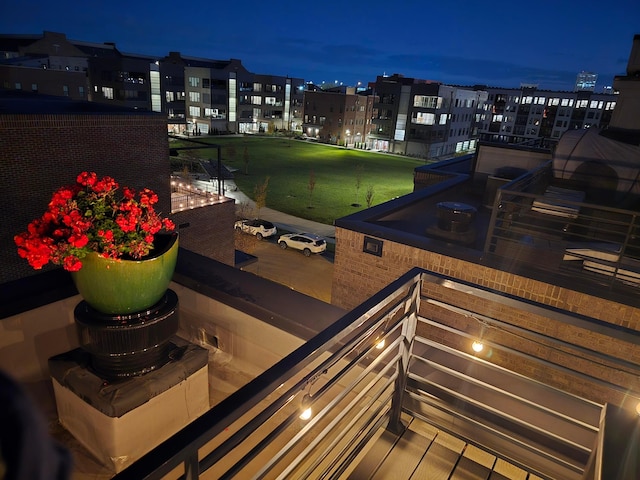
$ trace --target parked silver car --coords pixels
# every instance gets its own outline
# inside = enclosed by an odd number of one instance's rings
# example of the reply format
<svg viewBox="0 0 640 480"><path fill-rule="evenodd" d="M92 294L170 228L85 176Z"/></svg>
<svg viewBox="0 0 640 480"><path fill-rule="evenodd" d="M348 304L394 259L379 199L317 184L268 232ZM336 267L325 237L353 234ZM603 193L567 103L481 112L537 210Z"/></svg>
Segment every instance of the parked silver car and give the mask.
<svg viewBox="0 0 640 480"><path fill-rule="evenodd" d="M247 219L243 219L235 222L235 229L253 235L255 235L258 240L275 235L277 233L277 229L271 222L260 219L255 219L251 220Z"/></svg>
<svg viewBox="0 0 640 480"><path fill-rule="evenodd" d="M283 250L289 247L302 251L307 258L312 253L323 253L326 249L326 241L321 237L315 234L307 233L293 233L281 235L279 238L278 243Z"/></svg>

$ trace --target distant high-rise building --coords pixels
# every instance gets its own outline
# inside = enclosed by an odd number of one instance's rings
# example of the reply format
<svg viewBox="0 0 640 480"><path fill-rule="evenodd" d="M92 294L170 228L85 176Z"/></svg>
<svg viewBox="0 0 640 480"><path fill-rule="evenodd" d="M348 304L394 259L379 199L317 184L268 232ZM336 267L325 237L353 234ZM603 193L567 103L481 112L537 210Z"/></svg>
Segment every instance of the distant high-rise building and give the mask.
<svg viewBox="0 0 640 480"><path fill-rule="evenodd" d="M595 87L598 75L594 73L582 71L577 76L574 91L595 91Z"/></svg>

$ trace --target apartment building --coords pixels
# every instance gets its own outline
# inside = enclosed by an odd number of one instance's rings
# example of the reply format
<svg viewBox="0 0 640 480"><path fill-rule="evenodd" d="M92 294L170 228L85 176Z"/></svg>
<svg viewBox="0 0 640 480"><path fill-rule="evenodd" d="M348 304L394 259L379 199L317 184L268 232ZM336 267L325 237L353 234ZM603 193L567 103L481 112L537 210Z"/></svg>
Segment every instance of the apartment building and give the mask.
<svg viewBox="0 0 640 480"><path fill-rule="evenodd" d="M377 98L375 105L376 115L372 120L373 126L367 144L371 149L425 158L435 158L473 150L476 144L481 112L487 98L487 92L477 89L445 85L438 82L408 78L398 74L390 76L378 76L376 82L369 84Z"/></svg>
<svg viewBox="0 0 640 480"><path fill-rule="evenodd" d="M366 140L371 132L375 98L370 91L361 91L356 93L356 89L352 87L321 89L312 86L304 92L304 118L302 128L306 136L327 143L342 145L354 148L367 148Z"/></svg>
<svg viewBox="0 0 640 480"><path fill-rule="evenodd" d="M17 90L43 94L68 97L73 100L89 100L88 59L84 52L66 40L65 35L49 32L45 32L43 36L23 35L0 35L0 88L7 90Z"/></svg>
<svg viewBox="0 0 640 480"><path fill-rule="evenodd" d="M483 109L479 126L480 139L509 143L518 143L540 139L548 139L552 142L556 142L568 130L592 128L604 128L609 124L612 113L616 105L617 95L612 93L597 93L587 90L571 92L561 92L538 89L536 85L522 85L520 89L486 88L488 97Z"/></svg>
<svg viewBox="0 0 640 480"><path fill-rule="evenodd" d="M94 43L67 39L63 33L45 32L41 35L0 35L0 85L3 89L35 92L132 108L136 110L163 112L167 115L169 133L181 134L254 133L278 130L300 130L302 117L303 79L271 75L259 75L249 72L238 59L218 60L186 56L174 51L163 57L121 52L114 43Z"/></svg>
<svg viewBox="0 0 640 480"><path fill-rule="evenodd" d="M237 133L272 133L277 130L287 130L296 131L301 128L301 107L303 102L304 88L304 80L300 78L293 78L282 76L258 74L254 74L250 80L240 82L238 94L238 126Z"/></svg>

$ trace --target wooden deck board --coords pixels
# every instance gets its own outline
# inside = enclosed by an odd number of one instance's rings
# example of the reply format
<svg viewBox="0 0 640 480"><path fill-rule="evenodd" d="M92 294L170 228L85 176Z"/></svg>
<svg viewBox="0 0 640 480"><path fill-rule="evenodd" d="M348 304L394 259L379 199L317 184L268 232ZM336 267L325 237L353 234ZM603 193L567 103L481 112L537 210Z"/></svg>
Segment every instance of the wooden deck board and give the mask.
<svg viewBox="0 0 640 480"><path fill-rule="evenodd" d="M370 480L380 466L393 449L398 439L398 435L385 430L382 434L353 471L349 473L347 478L350 480Z"/></svg>
<svg viewBox="0 0 640 480"><path fill-rule="evenodd" d="M498 459L493 455L473 445L467 444L458 438L437 429L431 425L415 418L408 421L402 420L408 425L406 431L400 436L385 430L375 442L350 474L342 477L352 480L528 480L534 480L539 478L502 459Z"/></svg>
<svg viewBox="0 0 640 480"><path fill-rule="evenodd" d="M423 456L428 450L432 442L423 436L410 430L406 430L396 444L391 452L377 470L371 480L404 479L410 478Z"/></svg>
<svg viewBox="0 0 640 480"><path fill-rule="evenodd" d="M448 480L456 465L460 456L460 452L456 452L437 442L438 436L431 445L429 449L423 457L410 479L413 480Z"/></svg>
<svg viewBox="0 0 640 480"><path fill-rule="evenodd" d="M467 457L462 456L455 468L449 480L487 480L491 473L491 469L477 463Z"/></svg>

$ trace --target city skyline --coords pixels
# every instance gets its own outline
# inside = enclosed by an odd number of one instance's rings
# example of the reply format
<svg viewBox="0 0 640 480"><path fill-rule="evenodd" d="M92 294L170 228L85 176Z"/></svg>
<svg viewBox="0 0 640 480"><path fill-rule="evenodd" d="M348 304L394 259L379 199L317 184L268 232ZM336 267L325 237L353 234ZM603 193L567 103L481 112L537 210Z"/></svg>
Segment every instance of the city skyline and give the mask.
<svg viewBox="0 0 640 480"><path fill-rule="evenodd" d="M593 0L581 2L538 2L534 8L500 0L491 4L457 1L433 5L413 0L398 1L390 14L388 3L375 0L341 9L326 5L309 6L287 0L275 4L246 2L241 10L229 3L206 5L193 4L187 9L175 9L175 4L143 1L132 4L117 1L98 4L92 9L82 9L67 0L53 4L37 0L26 4L5 6L0 23L0 32L7 34L41 34L44 30L65 33L68 39L98 43L113 42L121 52L163 56L174 50L188 56L222 60L236 57L251 72L296 77L316 83L367 84L378 76L395 74L456 85L483 85L509 88L531 83L548 90L572 90L579 71L598 73L597 91L611 84L614 76L625 74L630 44L634 35L640 33L640 3L634 0L624 0L604 9Z"/></svg>

